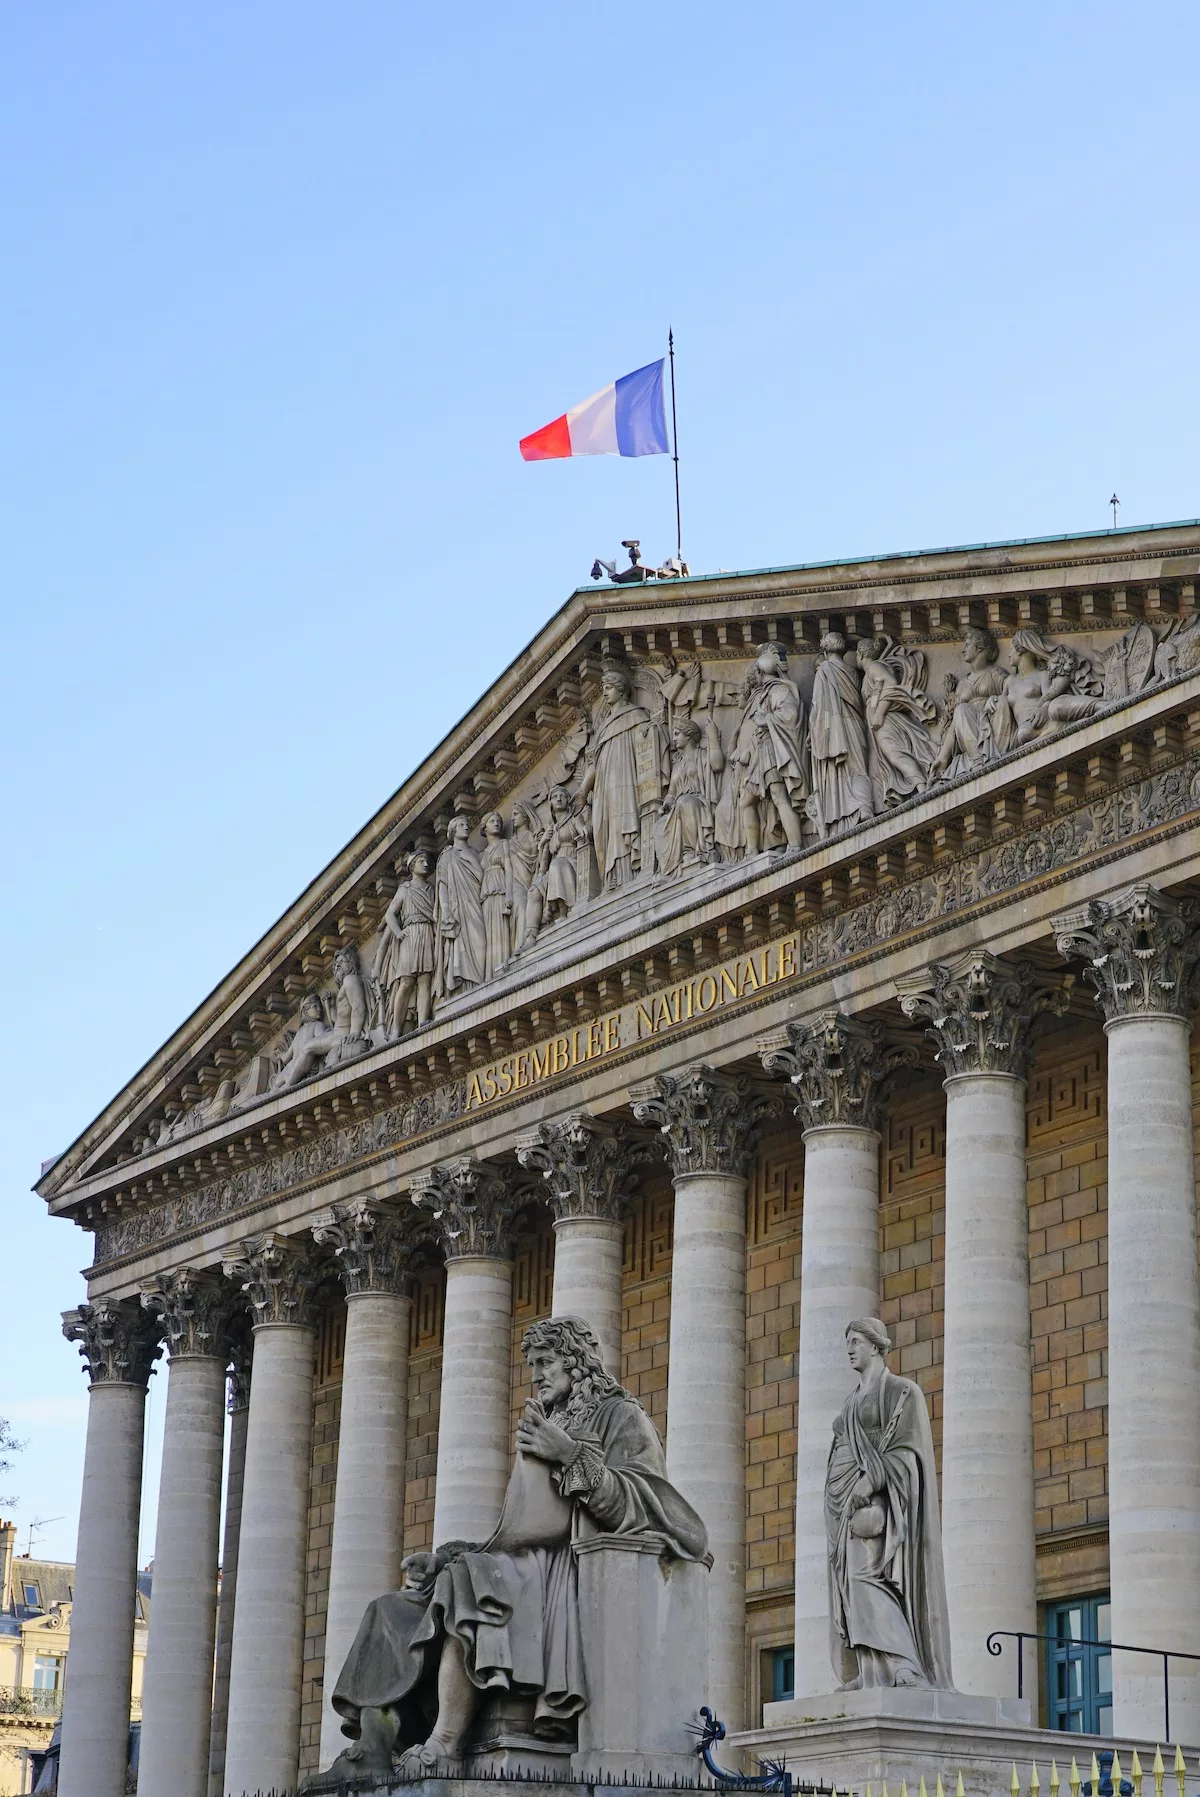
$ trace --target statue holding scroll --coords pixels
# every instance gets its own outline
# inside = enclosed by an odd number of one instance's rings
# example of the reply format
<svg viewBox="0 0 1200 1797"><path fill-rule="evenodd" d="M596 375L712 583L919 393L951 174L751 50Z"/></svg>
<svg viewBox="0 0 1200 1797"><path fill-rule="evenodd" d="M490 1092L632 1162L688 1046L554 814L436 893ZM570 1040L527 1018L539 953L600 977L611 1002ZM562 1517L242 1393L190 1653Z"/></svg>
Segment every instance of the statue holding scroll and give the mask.
<svg viewBox="0 0 1200 1797"><path fill-rule="evenodd" d="M510 1693L533 1698L533 1733L550 1742L568 1737L588 1702L581 1638L576 1545L597 1535L649 1537L670 1557L697 1561L706 1553L706 1531L699 1517L667 1480L662 1445L645 1410L605 1370L591 1328L574 1318L535 1322L521 1342L536 1391L518 1427L516 1459L498 1526L486 1545L452 1542L405 1560L406 1586L370 1604L331 1698L353 1743L323 1777L348 1777L392 1771L392 1748L400 1752L399 1774L416 1779L464 1759L472 1721L485 1693Z"/></svg>
<svg viewBox="0 0 1200 1797"><path fill-rule="evenodd" d="M885 1362L891 1343L882 1322L872 1317L851 1322L846 1331L848 1357L860 1381L835 1421L825 1488L832 1662L843 1690L899 1685L952 1688L948 1623L933 1443L924 1395L917 1383L891 1373Z"/></svg>

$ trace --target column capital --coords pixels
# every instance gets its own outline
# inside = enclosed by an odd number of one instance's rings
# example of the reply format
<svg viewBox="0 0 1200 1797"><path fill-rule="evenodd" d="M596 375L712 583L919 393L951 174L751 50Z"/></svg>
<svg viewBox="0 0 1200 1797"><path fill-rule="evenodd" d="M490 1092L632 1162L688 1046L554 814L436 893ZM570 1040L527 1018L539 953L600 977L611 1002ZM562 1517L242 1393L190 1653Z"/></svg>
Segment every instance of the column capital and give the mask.
<svg viewBox="0 0 1200 1797"><path fill-rule="evenodd" d="M763 1067L770 1075L789 1079L795 1099L795 1114L806 1130L834 1124L876 1130L897 1072L917 1065L921 1054L916 1043L898 1040L880 1020L861 1021L831 1010L808 1022L791 1021L785 1026L786 1043L768 1045L762 1052Z"/></svg>
<svg viewBox="0 0 1200 1797"><path fill-rule="evenodd" d="M514 1221L523 1193L513 1171L466 1155L423 1171L410 1184L410 1203L432 1215L448 1261L474 1256L501 1259L511 1258Z"/></svg>
<svg viewBox="0 0 1200 1797"><path fill-rule="evenodd" d="M1197 969L1200 964L1200 909L1192 899L1179 900L1144 882L1105 900L1095 900L1051 920L1058 950L1064 957L1086 960L1085 975L1108 1022L1144 1014L1163 1013L1189 1018L1191 1012Z"/></svg>
<svg viewBox="0 0 1200 1797"><path fill-rule="evenodd" d="M157 1275L141 1289L140 1299L142 1307L160 1319L172 1360L201 1356L221 1359L223 1364L229 1359L228 1326L236 1298L219 1274L185 1267L177 1272Z"/></svg>
<svg viewBox="0 0 1200 1797"><path fill-rule="evenodd" d="M136 1300L100 1299L95 1304L85 1303L62 1314L63 1333L67 1340L76 1342L92 1387L102 1384L131 1384L146 1389L153 1364L162 1351L161 1335L155 1320L146 1314Z"/></svg>
<svg viewBox="0 0 1200 1797"><path fill-rule="evenodd" d="M721 1074L706 1064L699 1064L678 1075L659 1075L630 1089L631 1106L638 1122L658 1127L674 1177L707 1172L745 1177L764 1124L782 1110L778 1100L757 1090L746 1077Z"/></svg>
<svg viewBox="0 0 1200 1797"><path fill-rule="evenodd" d="M937 963L896 983L901 1007L908 1019L926 1023L925 1033L937 1046L935 1055L946 1076L994 1072L1024 1078L1029 1058L1031 1031L1035 1019L1047 1010L1059 1016L1068 1008L1074 976L1048 977L1028 961L1008 962L982 950L972 950L948 963Z"/></svg>
<svg viewBox="0 0 1200 1797"><path fill-rule="evenodd" d="M246 1239L240 1248L222 1262L224 1274L239 1285L250 1303L255 1327L288 1324L312 1326L314 1296L324 1270L316 1261L307 1243L299 1239L273 1233Z"/></svg>
<svg viewBox="0 0 1200 1797"><path fill-rule="evenodd" d="M651 1160L651 1151L647 1143L623 1133L612 1125L583 1112L553 1122L543 1123L517 1141L517 1158L523 1169L540 1173L545 1186L544 1195L556 1221L572 1218L597 1218L618 1222L635 1186L637 1167Z"/></svg>
<svg viewBox="0 0 1200 1797"><path fill-rule="evenodd" d="M401 1219L390 1205L368 1198L332 1204L314 1223L312 1232L315 1243L333 1245L339 1274L348 1296L366 1293L405 1295L408 1289L408 1268L413 1246L403 1235Z"/></svg>

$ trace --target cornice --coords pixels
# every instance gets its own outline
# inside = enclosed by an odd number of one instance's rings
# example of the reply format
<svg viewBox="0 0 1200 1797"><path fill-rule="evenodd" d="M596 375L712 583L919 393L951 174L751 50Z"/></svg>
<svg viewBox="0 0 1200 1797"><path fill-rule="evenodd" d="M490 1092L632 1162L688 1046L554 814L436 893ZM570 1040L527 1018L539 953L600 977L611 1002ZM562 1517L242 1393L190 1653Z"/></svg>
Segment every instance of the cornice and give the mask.
<svg viewBox="0 0 1200 1797"><path fill-rule="evenodd" d="M930 602L969 603L1008 593L1010 577L1027 587L1035 575L1046 574L1063 586L1072 569L1119 569L1126 583L1187 578L1200 569L1200 524L1187 523L1116 536L1013 544L927 552L912 558L867 558L805 570L760 571L631 588L578 589L463 719L171 1038L40 1180L37 1191L52 1200L89 1181L90 1167L137 1114L159 1102L181 1067L207 1053L230 1019L278 981L285 963L302 951L315 923L348 904L367 867L386 865L421 822L421 811L451 802L454 787L468 777L480 741L507 736L522 713L551 696L552 686L612 628L664 629L669 621L697 628L719 609L740 623L816 612L828 594L928 588ZM1067 729L1043 745L1014 752L1026 768L1047 752L1056 757L1074 732ZM923 798L892 810L872 827L896 836L898 821L927 802ZM411 1057L413 1044L381 1052L390 1064ZM971 590L933 595L932 587L949 582ZM1096 618L1088 628L1116 631L1119 621ZM1130 719L1143 701L1128 701L1120 710ZM942 806L955 788L940 788L934 798ZM997 775L1007 762L995 762L987 775ZM1069 633L1073 622L1064 620L1053 627ZM431 1032L420 1047L437 1045Z"/></svg>

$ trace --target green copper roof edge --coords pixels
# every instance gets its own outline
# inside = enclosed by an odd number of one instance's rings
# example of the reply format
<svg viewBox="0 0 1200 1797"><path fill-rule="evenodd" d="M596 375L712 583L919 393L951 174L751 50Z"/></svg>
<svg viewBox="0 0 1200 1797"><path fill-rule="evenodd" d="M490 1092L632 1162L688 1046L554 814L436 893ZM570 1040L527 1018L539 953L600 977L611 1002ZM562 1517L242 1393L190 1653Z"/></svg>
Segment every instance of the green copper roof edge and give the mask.
<svg viewBox="0 0 1200 1797"><path fill-rule="evenodd" d="M836 558L806 563L783 564L747 569L727 569L689 576L684 580L645 583L660 591L698 581L747 578L778 574L795 573L892 561L898 561L1028 546L1138 535L1151 532L1200 527L1200 519L1194 518L1152 524L1132 525L1050 535L988 541L931 548ZM598 582L574 589L579 593L622 589L613 582Z"/></svg>

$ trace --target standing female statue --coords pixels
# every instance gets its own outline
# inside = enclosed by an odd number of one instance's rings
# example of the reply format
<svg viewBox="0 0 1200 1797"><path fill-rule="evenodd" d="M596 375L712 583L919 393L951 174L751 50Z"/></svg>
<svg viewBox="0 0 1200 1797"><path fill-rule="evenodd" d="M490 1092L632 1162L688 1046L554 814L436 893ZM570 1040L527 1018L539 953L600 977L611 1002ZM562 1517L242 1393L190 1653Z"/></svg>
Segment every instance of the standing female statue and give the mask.
<svg viewBox="0 0 1200 1797"><path fill-rule="evenodd" d="M875 811L873 790L868 768L867 726L863 699L856 675L846 663L846 639L838 632L828 632L820 641L820 659L815 670L809 734L813 793L807 804L822 838L845 824L870 821Z"/></svg>
<svg viewBox="0 0 1200 1797"><path fill-rule="evenodd" d="M481 899L485 929L485 979L490 980L502 971L511 957L511 895L510 846L505 837L504 819L499 812L492 812L484 818L482 826L484 845L481 857Z"/></svg>
<svg viewBox="0 0 1200 1797"><path fill-rule="evenodd" d="M464 988L481 984L486 976L486 931L481 894L482 872L480 858L469 845L470 824L465 817L453 817L447 831L447 844L437 860L435 916L438 941L438 962L434 988L434 998L451 998Z"/></svg>
<svg viewBox="0 0 1200 1797"><path fill-rule="evenodd" d="M861 639L856 652L868 735L868 762L877 813L925 787L935 753L928 726L936 717L936 709L924 690L925 662L919 651L907 651L885 636Z"/></svg>
<svg viewBox="0 0 1200 1797"><path fill-rule="evenodd" d="M878 1318L851 1321L846 1331L848 1356L860 1382L835 1421L825 1488L830 1600L831 1659L843 1689L860 1689L884 1686L952 1687L948 1625L933 1444L925 1398L916 1382L892 1374L885 1364L891 1341Z"/></svg>

